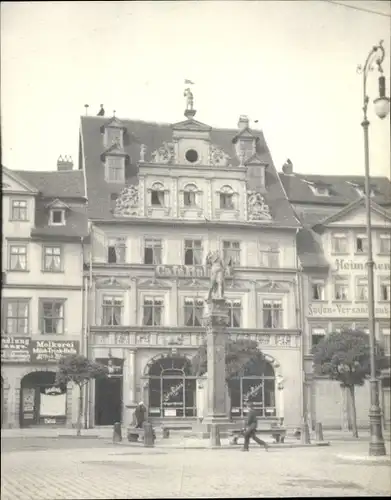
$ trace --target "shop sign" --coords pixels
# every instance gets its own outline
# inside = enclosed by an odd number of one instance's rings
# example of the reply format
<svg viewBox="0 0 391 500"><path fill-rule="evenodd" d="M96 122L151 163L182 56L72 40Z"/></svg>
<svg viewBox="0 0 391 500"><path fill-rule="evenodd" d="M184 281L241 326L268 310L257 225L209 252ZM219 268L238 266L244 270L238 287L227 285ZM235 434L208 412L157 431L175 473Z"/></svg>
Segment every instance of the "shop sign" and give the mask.
<svg viewBox="0 0 391 500"><path fill-rule="evenodd" d="M62 357L79 353L79 341L68 341L46 340L31 340L31 362L57 362Z"/></svg>
<svg viewBox="0 0 391 500"><path fill-rule="evenodd" d="M368 317L368 307L365 305L347 305L337 304L329 306L322 305L318 304L309 304L308 309L308 317L323 317L336 316L345 317L364 316ZM390 317L390 306L387 304L375 307L375 315L383 317Z"/></svg>
<svg viewBox="0 0 391 500"><path fill-rule="evenodd" d="M367 270L367 262L360 262L351 260L341 259L335 259L335 271L358 270ZM390 271L391 267L389 262L382 263L378 263L374 262L374 270L385 271Z"/></svg>
<svg viewBox="0 0 391 500"><path fill-rule="evenodd" d="M30 346L31 338L21 337L1 336L1 362L24 363L29 363L31 359L31 353Z"/></svg>
<svg viewBox="0 0 391 500"><path fill-rule="evenodd" d="M210 276L210 268L206 266L200 265L158 265L155 269L155 273L157 277L163 277L167 278L176 277L182 277L187 278L195 277L202 278ZM226 268L226 276L232 276L232 267L228 266Z"/></svg>

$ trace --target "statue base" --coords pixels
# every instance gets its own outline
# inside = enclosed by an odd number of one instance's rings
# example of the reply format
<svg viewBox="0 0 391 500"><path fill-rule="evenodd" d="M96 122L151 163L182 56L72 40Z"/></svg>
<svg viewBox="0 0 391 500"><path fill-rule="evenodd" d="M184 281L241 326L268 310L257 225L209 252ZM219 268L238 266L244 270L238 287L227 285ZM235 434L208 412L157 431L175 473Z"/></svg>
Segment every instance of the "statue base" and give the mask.
<svg viewBox="0 0 391 500"><path fill-rule="evenodd" d="M192 109L186 109L184 114L186 118L191 119L195 116L196 112L196 110Z"/></svg>

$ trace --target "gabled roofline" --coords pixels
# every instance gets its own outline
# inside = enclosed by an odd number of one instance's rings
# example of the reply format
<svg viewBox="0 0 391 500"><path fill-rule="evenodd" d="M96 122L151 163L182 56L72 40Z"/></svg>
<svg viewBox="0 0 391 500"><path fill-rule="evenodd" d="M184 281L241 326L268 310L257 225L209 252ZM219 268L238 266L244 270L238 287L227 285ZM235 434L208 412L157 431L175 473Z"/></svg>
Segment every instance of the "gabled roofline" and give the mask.
<svg viewBox="0 0 391 500"><path fill-rule="evenodd" d="M203 131L207 132L212 130L212 127L208 125L193 119L187 119L180 122L175 123L171 125L172 130L181 130L183 129L188 130L192 130L188 127L186 127L186 125L193 126L195 130Z"/></svg>
<svg viewBox="0 0 391 500"><path fill-rule="evenodd" d="M314 231L321 232L329 224L338 220L342 217L348 214L356 208L362 205L365 205L365 197L361 197L356 200L343 208L343 209L315 224L312 228ZM374 202L375 201L370 200L371 210L380 215L391 221L391 216L387 212L383 210L381 206Z"/></svg>
<svg viewBox="0 0 391 500"><path fill-rule="evenodd" d="M246 166L255 164L265 166L266 168L269 167L269 163L262 160L257 152L255 152L251 157L244 162L245 167ZM254 160L258 160L256 161L254 163Z"/></svg>
<svg viewBox="0 0 391 500"><path fill-rule="evenodd" d="M58 198L56 198L46 205L45 204L45 208L50 208L56 205L58 206L58 208L70 209L70 207L65 203Z"/></svg>
<svg viewBox="0 0 391 500"><path fill-rule="evenodd" d="M39 191L36 187L29 183L22 177L11 170L4 166L2 166L2 171L4 172L16 182L20 183L23 186L33 194L37 194L40 192Z"/></svg>

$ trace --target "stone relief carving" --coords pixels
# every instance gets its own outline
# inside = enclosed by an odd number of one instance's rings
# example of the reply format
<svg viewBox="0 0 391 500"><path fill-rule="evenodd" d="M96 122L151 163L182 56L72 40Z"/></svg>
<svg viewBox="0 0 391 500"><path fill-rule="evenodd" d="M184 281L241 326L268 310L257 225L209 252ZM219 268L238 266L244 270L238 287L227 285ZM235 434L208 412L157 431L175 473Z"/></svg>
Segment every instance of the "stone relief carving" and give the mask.
<svg viewBox="0 0 391 500"><path fill-rule="evenodd" d="M116 334L115 340L116 344L124 345L125 344L129 344L129 335L120 333L118 334Z"/></svg>
<svg viewBox="0 0 391 500"><path fill-rule="evenodd" d="M276 338L276 345L281 346L290 346L291 344L291 336L287 335L277 335Z"/></svg>
<svg viewBox="0 0 391 500"><path fill-rule="evenodd" d="M169 142L163 142L162 146L161 146L156 150L152 153L152 162L157 163L173 163L175 159L175 147L173 143Z"/></svg>
<svg viewBox="0 0 391 500"><path fill-rule="evenodd" d="M147 334L137 334L136 341L137 344L149 344L150 342L150 336Z"/></svg>
<svg viewBox="0 0 391 500"><path fill-rule="evenodd" d="M269 345L270 343L270 335L266 335L260 334L262 335L257 335L257 342L261 345Z"/></svg>
<svg viewBox="0 0 391 500"><path fill-rule="evenodd" d="M247 200L248 216L248 220L252 220L256 221L261 220L272 220L269 207L266 203L263 196L259 193L255 191L247 191Z"/></svg>
<svg viewBox="0 0 391 500"><path fill-rule="evenodd" d="M228 166L229 163L231 159L231 157L227 154L220 148L212 144L210 147L209 152L209 164L215 166Z"/></svg>
<svg viewBox="0 0 391 500"><path fill-rule="evenodd" d="M139 207L139 193L138 186L134 185L129 185L124 188L117 199L114 211L114 215L117 216L127 217L131 216L138 215Z"/></svg>

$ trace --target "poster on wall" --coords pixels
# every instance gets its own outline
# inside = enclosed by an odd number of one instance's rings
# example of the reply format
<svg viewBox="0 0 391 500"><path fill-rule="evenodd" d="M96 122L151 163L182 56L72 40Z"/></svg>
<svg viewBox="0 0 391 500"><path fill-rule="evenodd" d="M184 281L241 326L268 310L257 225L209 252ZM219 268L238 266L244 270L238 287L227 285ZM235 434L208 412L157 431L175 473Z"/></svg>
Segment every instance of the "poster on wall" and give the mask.
<svg viewBox="0 0 391 500"><path fill-rule="evenodd" d="M35 400L35 389L33 388L24 388L22 394L22 401L23 419L26 420L33 420L34 418Z"/></svg>
<svg viewBox="0 0 391 500"><path fill-rule="evenodd" d="M1 362L23 363L30 362L31 358L30 345L31 339L27 337L23 337L1 336Z"/></svg>
<svg viewBox="0 0 391 500"><path fill-rule="evenodd" d="M61 388L57 386L51 387L40 387L40 404L39 411L40 417L65 417L66 413L66 391Z"/></svg>

